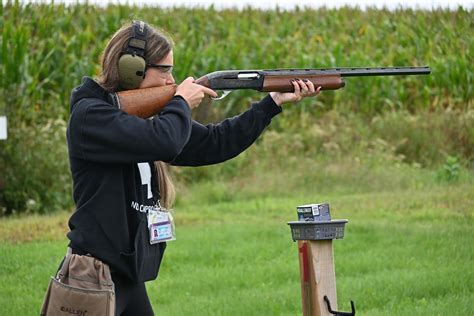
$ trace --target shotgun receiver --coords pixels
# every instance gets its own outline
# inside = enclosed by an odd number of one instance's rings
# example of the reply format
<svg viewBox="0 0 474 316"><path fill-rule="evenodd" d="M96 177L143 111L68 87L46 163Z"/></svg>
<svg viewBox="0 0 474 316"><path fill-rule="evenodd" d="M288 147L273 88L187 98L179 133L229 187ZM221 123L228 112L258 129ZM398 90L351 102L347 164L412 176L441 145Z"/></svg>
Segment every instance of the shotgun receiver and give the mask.
<svg viewBox="0 0 474 316"><path fill-rule="evenodd" d="M309 80L317 87L321 86L321 90L336 90L345 86L344 77L373 76L414 75L425 75L431 72L429 66L423 67L397 67L375 68L336 68L314 69L283 69L261 70L228 70L212 72L196 80L195 82L211 89L223 91L222 95L214 100L222 99L233 90L250 89L265 92L293 92L294 88L291 80L296 78ZM122 91L113 94L114 100L121 109L129 114L147 118L159 113L164 106L171 100L175 93L177 84L165 86Z"/></svg>

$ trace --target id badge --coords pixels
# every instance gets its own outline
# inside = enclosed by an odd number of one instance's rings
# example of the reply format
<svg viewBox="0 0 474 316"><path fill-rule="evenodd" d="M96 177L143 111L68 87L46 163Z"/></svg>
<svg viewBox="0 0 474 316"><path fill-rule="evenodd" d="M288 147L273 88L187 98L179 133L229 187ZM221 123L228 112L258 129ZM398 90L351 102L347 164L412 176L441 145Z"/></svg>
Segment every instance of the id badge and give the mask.
<svg viewBox="0 0 474 316"><path fill-rule="evenodd" d="M150 240L150 244L153 244L161 242L175 240L175 230L173 218L171 212L165 209L156 208L152 210L148 210L147 218L148 222L149 236Z"/></svg>

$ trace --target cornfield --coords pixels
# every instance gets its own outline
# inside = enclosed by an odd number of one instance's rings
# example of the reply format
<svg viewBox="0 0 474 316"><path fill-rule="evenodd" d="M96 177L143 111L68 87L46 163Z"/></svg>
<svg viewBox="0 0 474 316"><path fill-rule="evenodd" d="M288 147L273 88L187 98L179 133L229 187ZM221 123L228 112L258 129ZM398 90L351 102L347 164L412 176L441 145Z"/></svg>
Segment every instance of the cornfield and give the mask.
<svg viewBox="0 0 474 316"><path fill-rule="evenodd" d="M343 91L326 92L316 99L305 100L301 106L288 109L289 115L305 111L318 115L331 111L357 113L368 119L385 112L402 111L413 114L420 112L447 109L471 114L465 122L472 122L473 96L473 73L472 62L474 22L472 12L461 8L455 11L444 10L424 11L401 9L394 11L369 9L365 11L353 8L329 9L307 9L263 11L249 8L241 10L190 9L178 7L170 9L117 5L98 7L86 4L67 5L59 4L21 4L17 1L1 2L0 37L0 86L2 93L0 100L0 114L8 117L9 139L0 143L0 214L3 205L8 205L8 209L22 209L30 201L52 201L52 205L70 205L70 183L64 134L69 112L69 99L72 88L79 85L82 77L97 75L100 69L100 55L111 35L122 25L134 19L140 19L169 33L174 40L175 78L178 82L189 76L199 77L215 70L236 69L417 66L429 65L433 73L429 76L349 78ZM251 91L241 91L216 104L212 109L210 117L219 118L240 112L258 95ZM474 133L471 129L463 143L471 145ZM31 204L31 211L44 210L44 205ZM47 193L39 188L45 186L49 188Z"/></svg>
<svg viewBox="0 0 474 316"><path fill-rule="evenodd" d="M474 49L472 13L461 9L453 12L444 10L428 11L401 10L395 11L373 10L364 11L348 8L333 10L260 11L248 8L241 11L185 8L161 9L157 7L131 7L120 5L110 5L104 8L87 5L21 5L9 1L2 5L1 72L1 86L4 96L0 102L0 110L13 118L30 121L43 117L67 117L70 92L73 87L79 84L82 76L92 76L98 73L100 54L110 36L123 24L138 18L167 31L175 41L175 78L179 81L190 75L198 77L212 71L227 69L354 67L430 65L433 73L428 77L351 79L342 93L330 93L320 101L329 108L338 107L371 114L387 108L407 108L411 110L440 106L462 108L472 106L473 84L472 53ZM251 94L243 93L220 109L224 115Z"/></svg>

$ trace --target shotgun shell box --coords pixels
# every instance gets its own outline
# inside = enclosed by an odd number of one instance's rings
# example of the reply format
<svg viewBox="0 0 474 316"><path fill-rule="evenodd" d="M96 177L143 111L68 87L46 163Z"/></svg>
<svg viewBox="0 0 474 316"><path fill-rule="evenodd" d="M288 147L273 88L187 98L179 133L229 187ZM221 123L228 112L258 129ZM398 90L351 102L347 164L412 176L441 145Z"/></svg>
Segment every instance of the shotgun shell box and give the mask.
<svg viewBox="0 0 474 316"><path fill-rule="evenodd" d="M329 203L323 203L321 204L312 204L297 206L297 213L299 221L330 221L331 219L329 207Z"/></svg>

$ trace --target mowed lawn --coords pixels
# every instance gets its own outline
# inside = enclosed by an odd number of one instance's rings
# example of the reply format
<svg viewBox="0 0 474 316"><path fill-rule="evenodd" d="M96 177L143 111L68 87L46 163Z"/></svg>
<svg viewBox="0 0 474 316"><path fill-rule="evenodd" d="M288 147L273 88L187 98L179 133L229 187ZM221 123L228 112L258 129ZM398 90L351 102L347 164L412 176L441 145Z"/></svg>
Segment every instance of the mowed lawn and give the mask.
<svg viewBox="0 0 474 316"><path fill-rule="evenodd" d="M177 240L169 243L158 280L148 283L149 295L157 315L302 315L297 245L292 239L287 222L296 219L295 206L307 203L330 202L333 219L346 218L350 221L346 226L344 239L334 241L334 246L339 310L350 311L350 299L355 302L357 315L474 315L473 241L474 187L470 184L444 184L423 188L409 188L389 191L316 195L306 193L199 205L183 204L176 210L177 228ZM0 315L37 315L50 275L54 273L66 249L67 212L51 216L33 216L0 220Z"/></svg>

